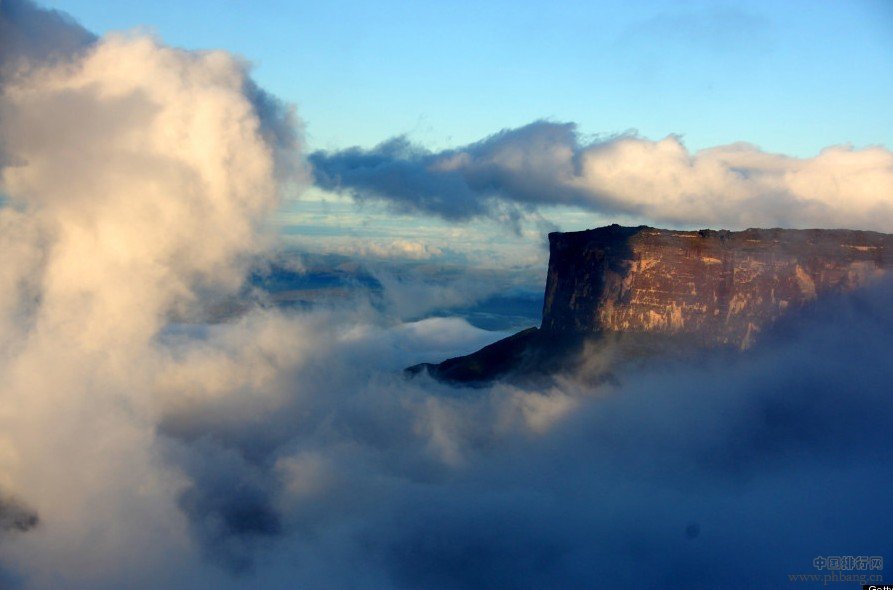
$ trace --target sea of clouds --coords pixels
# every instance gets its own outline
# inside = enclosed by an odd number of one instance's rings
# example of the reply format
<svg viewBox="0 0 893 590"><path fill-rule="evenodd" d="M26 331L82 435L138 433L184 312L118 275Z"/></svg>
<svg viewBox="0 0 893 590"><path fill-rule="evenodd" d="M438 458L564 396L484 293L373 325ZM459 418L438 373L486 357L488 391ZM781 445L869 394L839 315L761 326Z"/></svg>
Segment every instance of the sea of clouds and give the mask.
<svg viewBox="0 0 893 590"><path fill-rule="evenodd" d="M676 588L787 587L787 573L810 572L816 555L882 555L889 549L893 455L887 433L893 416L893 286L886 284L818 307L799 321L782 325L763 347L742 356L706 356L696 363L652 363L596 389L568 375L541 389L502 384L466 390L401 375L403 366L472 351L495 337L453 317L404 322L372 305L352 304L301 311L254 306L228 321L211 325L172 324L206 302L239 292L251 265L276 251L276 238L265 224L284 192L310 183L297 114L251 82L249 63L225 52L176 50L141 32L95 37L64 15L18 0L0 2L0 353L0 588L539 588L657 586ZM761 226L790 219L890 229L890 153L880 148L858 151L838 147L806 163L737 146L691 157L673 138L659 142L621 137L599 145L577 146L570 127L539 123L446 155L402 156L396 166L415 179L412 207L456 218L488 211L493 198L532 203L536 194L650 215L656 220L722 222L737 213ZM410 203L373 179L353 182L354 160L373 157L356 151L310 157L317 177ZM424 286L384 280L385 295L399 308L428 295ZM510 142L547 134L553 161L528 167L530 152ZM459 204L430 200L424 187L446 179ZM539 185L508 174L530 169ZM657 176L647 157L670 163Z"/></svg>

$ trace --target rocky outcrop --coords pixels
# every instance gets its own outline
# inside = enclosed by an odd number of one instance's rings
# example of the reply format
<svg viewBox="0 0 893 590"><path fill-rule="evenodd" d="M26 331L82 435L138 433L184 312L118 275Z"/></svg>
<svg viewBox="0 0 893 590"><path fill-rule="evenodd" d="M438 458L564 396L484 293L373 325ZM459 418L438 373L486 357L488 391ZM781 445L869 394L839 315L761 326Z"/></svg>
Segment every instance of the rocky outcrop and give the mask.
<svg viewBox="0 0 893 590"><path fill-rule="evenodd" d="M532 328L465 357L409 368L411 374L426 370L435 378L458 383L483 383L510 373L553 372L589 341L588 354L613 345L620 358L641 357L673 349L723 348L744 350L754 345L765 331L781 317L808 306L822 296L853 291L887 274L893 267L893 235L849 230L750 229L738 232L721 230L679 231L614 225L591 230L549 234L550 256L541 328Z"/></svg>
<svg viewBox="0 0 893 590"><path fill-rule="evenodd" d="M633 332L682 334L705 345L726 345L744 349L754 345L761 331L784 314L808 304L824 294L851 291L885 274L893 265L893 236L874 232L835 230L750 229L743 231L676 231L642 227L631 228L614 225L587 231L550 234L550 258L541 329L553 333L574 333Z"/></svg>

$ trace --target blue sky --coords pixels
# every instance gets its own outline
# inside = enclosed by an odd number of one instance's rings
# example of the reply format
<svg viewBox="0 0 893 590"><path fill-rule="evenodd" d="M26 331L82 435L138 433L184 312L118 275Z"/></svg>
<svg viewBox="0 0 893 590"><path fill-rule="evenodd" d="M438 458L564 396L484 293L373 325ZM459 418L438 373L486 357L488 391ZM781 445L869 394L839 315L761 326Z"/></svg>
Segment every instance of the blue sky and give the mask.
<svg viewBox="0 0 893 590"><path fill-rule="evenodd" d="M576 123L577 143L562 146L582 155L590 141L630 132L654 141L677 134L688 151L676 168L650 156L655 146L641 145L645 151L631 157L656 179L684 179L698 150L744 141L766 152L807 159L834 145L893 148L893 3L888 0L805 0L726 2L652 0L436 2L416 0L298 2L233 0L143 1L46 0L43 5L63 10L96 33L135 29L155 31L166 43L190 49L222 49L240 54L254 64L254 77L262 87L297 107L306 135L308 152L325 149L344 161L346 148L360 146L377 161L371 148L400 134L433 153L466 146L506 129L519 129L539 120ZM764 199L764 216L749 204L722 205L738 189L728 183L712 188L708 167L695 165L695 182L676 197L660 195L660 185L626 190L629 207L604 207L599 177L583 179L594 202L548 204L567 187L559 181L537 189L543 201L534 208L503 198L484 215L455 221L381 193L366 199L375 183L332 193L317 186L284 203L275 220L285 241L301 249L361 256L374 252L497 267L527 267L538 278L547 261L544 234L616 223L686 228L767 226L890 229L885 200L893 179L893 168L864 153L857 167L837 158L813 165L811 179L791 188L780 172L774 185L751 185L751 196ZM821 220L782 211L791 194L806 201L814 198L831 207ZM425 178L433 198L453 202L459 195L438 195L440 178L427 177L430 161L399 161L397 168ZM671 219L674 208L693 199L702 204L700 214L683 221ZM797 170L800 164L780 157L766 161L756 176L782 169ZM657 217L635 199L666 200ZM819 188L836 186L850 174L850 187L823 197ZM727 164L731 179L738 175L737 164ZM359 178L374 171L358 169ZM735 157L733 148L720 158Z"/></svg>
<svg viewBox="0 0 893 590"><path fill-rule="evenodd" d="M222 48L239 53L256 64L255 77L267 89L299 107L311 149L336 149L356 145L368 147L400 133L433 150L477 141L501 129L520 126L538 119L576 122L583 134L617 133L633 129L652 140L679 133L690 150L739 141L751 142L770 152L809 157L828 145L850 143L859 148L875 144L893 147L893 3L886 0L750 2L516 2L345 1L309 2L222 0L96 2L88 0L53 0L44 4L66 11L96 33L147 26L171 44L192 48Z"/></svg>

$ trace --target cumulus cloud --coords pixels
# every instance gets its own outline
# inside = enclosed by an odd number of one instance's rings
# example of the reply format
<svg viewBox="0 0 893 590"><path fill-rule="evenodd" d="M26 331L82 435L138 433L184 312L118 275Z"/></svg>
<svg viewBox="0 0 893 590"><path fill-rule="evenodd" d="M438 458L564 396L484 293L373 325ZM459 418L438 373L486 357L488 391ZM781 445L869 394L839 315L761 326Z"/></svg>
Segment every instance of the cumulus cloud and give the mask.
<svg viewBox="0 0 893 590"><path fill-rule="evenodd" d="M4 66L14 57L14 72L5 68L0 99L1 191L7 200L0 210L0 355L0 486L37 508L49 533L30 532L3 547L38 587L51 585L58 570L87 585L101 583L109 571L142 573L152 580L152 558L189 544L176 507L177 491L186 483L173 471L159 470L154 441L156 406L152 384L163 361L155 340L169 317L212 293L233 291L242 284L248 260L271 242L262 225L277 205L281 185L300 181L300 132L289 109L260 91L249 78L247 62L224 52L193 52L168 47L143 34L115 34L96 41L66 17L17 1L3 3Z"/></svg>
<svg viewBox="0 0 893 590"><path fill-rule="evenodd" d="M402 139L397 137L367 151L359 148L310 154L319 187L352 195L355 199L381 199L401 210L438 215L450 220L463 220L482 215L506 216L506 211L521 211L554 205L581 207L604 213L631 215L654 224L697 225L736 229L750 227L846 227L893 232L893 153L880 146L856 150L849 146L831 146L813 158L798 158L764 152L752 145L739 143L690 152L675 135L654 141L628 134L594 141L582 140L573 123L536 122L517 129L505 130L469 146L433 153Z"/></svg>

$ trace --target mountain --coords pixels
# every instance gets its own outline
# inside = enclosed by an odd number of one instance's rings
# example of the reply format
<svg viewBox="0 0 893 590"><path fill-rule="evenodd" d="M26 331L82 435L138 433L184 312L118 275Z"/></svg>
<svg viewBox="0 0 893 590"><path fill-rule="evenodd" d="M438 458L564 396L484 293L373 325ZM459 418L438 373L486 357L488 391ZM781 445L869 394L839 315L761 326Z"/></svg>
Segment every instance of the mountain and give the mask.
<svg viewBox="0 0 893 590"><path fill-rule="evenodd" d="M643 359L657 353L681 354L711 348L742 350L750 348L781 318L813 305L819 298L854 291L889 273L893 265L893 235L851 230L750 229L737 232L722 230L678 231L646 227L622 227L617 224L585 231L549 234L550 254L541 327L530 328L466 356L449 359L438 364L425 363L406 369L411 376L424 371L443 381L466 384L482 384L501 377L547 375L604 357L609 351L613 359ZM595 375L608 376L608 370L598 370Z"/></svg>

